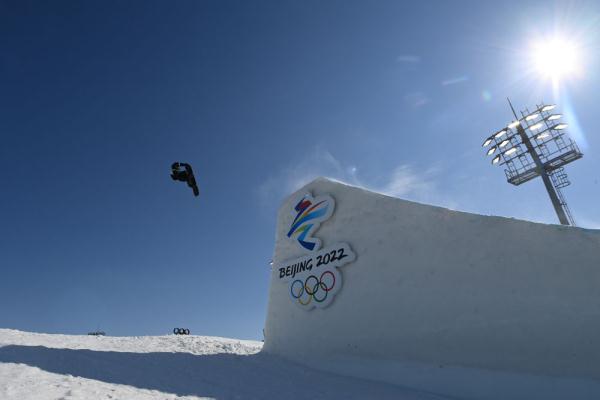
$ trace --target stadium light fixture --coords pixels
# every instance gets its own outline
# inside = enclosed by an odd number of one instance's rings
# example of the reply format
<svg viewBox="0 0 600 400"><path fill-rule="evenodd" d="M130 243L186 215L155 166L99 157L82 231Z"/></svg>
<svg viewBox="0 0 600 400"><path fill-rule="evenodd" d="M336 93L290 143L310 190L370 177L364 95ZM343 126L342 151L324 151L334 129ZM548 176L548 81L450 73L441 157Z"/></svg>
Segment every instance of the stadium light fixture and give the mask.
<svg viewBox="0 0 600 400"><path fill-rule="evenodd" d="M536 130L540 129L543 125L542 123L539 123L529 126L529 129L532 130Z"/></svg>
<svg viewBox="0 0 600 400"><path fill-rule="evenodd" d="M570 184L563 167L567 164L578 159L583 156L576 144L561 131L568 127L566 123L558 123L550 127L547 122L561 119L562 114L548 114L557 106L542 104L537 106L534 112L528 110L522 111L520 119L508 99L515 120L507 125L508 130L503 129L494 134L484 141L483 147L487 146L495 139L499 138L508 133L507 138L486 151L489 156L519 138L518 144L503 152L499 152L492 160L493 165L504 165L507 181L514 185L519 185L537 177L541 177L560 222L564 225L576 225L561 190ZM541 116L541 121L529 126L521 125L521 121L531 121ZM539 141L548 138L552 140Z"/></svg>
<svg viewBox="0 0 600 400"><path fill-rule="evenodd" d="M546 112L552 110L557 106L555 105L547 105L543 106L540 110L543 112Z"/></svg>
<svg viewBox="0 0 600 400"><path fill-rule="evenodd" d="M529 115L526 117L525 116L525 121L529 121L534 119L538 117L539 115L539 113L536 113Z"/></svg>

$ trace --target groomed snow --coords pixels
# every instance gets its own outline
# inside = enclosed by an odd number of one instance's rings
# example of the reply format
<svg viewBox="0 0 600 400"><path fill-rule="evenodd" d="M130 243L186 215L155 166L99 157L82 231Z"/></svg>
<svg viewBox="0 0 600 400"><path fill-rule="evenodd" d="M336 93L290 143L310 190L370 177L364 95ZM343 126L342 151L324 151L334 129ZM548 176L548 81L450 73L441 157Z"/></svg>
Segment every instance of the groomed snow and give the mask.
<svg viewBox="0 0 600 400"><path fill-rule="evenodd" d="M262 342L199 336L183 336L101 337L31 333L0 328L0 400L29 400L122 399L126 400L215 398L220 399L377 399L421 400L444 399L439 396L383 383L347 377L318 371L272 356L260 353Z"/></svg>

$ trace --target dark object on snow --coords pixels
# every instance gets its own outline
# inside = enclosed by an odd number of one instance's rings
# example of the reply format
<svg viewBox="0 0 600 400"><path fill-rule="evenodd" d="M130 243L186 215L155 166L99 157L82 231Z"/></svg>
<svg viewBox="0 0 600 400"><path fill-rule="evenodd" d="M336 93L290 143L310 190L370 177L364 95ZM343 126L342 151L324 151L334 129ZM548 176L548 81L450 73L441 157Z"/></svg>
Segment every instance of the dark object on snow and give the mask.
<svg viewBox="0 0 600 400"><path fill-rule="evenodd" d="M195 178L192 169L190 165L186 163L174 162L171 167L172 171L170 176L173 180L178 181L187 182L187 185L192 189L195 196L199 196L199 190L197 186Z"/></svg>
<svg viewBox="0 0 600 400"><path fill-rule="evenodd" d="M97 331L93 332L89 332L88 335L97 336L104 336L106 335L105 332L101 331Z"/></svg>
<svg viewBox="0 0 600 400"><path fill-rule="evenodd" d="M190 334L190 330L189 329L181 328L174 328L173 331L174 334L177 335L188 335Z"/></svg>

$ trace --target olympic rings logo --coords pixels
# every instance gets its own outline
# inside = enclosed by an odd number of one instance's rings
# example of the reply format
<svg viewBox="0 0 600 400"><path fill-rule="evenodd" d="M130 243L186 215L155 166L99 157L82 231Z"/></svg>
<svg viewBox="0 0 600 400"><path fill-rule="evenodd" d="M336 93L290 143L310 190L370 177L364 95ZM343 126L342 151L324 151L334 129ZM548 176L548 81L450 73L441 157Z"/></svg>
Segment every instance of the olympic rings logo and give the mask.
<svg viewBox="0 0 600 400"><path fill-rule="evenodd" d="M190 334L190 330L186 328L174 328L173 331L174 334L177 335L188 335Z"/></svg>
<svg viewBox="0 0 600 400"><path fill-rule="evenodd" d="M335 274L331 271L327 270L322 273L318 279L316 275L309 275L304 281L297 279L292 282L290 286L290 293L293 299L297 300L299 304L305 306L311 303L313 300L318 303L323 303L327 298L330 292L335 288L336 280Z"/></svg>
<svg viewBox="0 0 600 400"><path fill-rule="evenodd" d="M343 286L343 276L339 268L355 260L356 256L347 243L337 243L327 248L319 250L301 257L280 262L273 266L275 278L287 283L281 293L286 297L285 292L289 293L290 298L293 303L307 311L315 307L323 309L329 306Z"/></svg>

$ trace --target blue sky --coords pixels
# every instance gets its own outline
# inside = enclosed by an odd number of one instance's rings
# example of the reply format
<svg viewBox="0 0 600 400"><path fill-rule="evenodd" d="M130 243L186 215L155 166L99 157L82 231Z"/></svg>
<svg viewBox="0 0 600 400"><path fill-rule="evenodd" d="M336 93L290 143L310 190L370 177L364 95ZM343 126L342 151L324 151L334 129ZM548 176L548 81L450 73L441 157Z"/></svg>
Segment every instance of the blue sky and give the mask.
<svg viewBox="0 0 600 400"><path fill-rule="evenodd" d="M600 228L598 131L600 3L594 1L434 2L275 1L271 2L180 1L176 2L0 2L0 327L47 332L84 333L98 328L115 335L161 334L181 325L199 334L262 339L277 207L287 194L320 174L404 198L472 212L555 223L555 215L540 180L517 187L507 184L501 168L492 166L480 147L482 140L511 120L506 96L520 109L554 101L551 83L532 72L528 56L531 39L557 32L575 38L583 51L582 74L563 81L557 103L568 119L586 156L566 169L573 184L564 191L580 226ZM169 167L174 160L192 163L201 192L199 198L169 178Z"/></svg>

